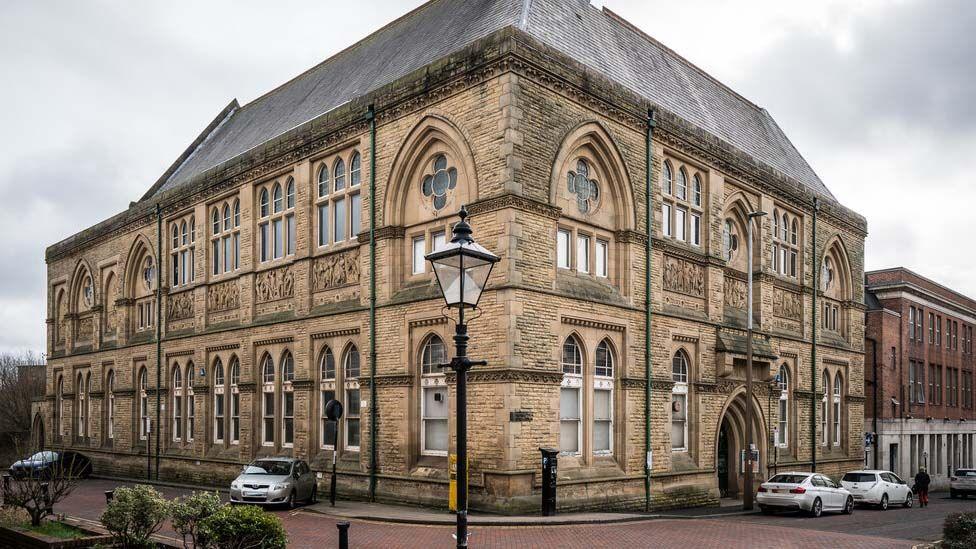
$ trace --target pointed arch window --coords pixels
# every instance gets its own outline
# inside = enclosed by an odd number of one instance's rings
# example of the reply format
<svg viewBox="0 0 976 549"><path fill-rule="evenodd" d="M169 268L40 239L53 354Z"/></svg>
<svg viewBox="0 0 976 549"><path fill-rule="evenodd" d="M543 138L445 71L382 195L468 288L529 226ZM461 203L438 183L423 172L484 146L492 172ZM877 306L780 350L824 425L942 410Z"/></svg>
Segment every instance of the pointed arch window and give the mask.
<svg viewBox="0 0 976 549"><path fill-rule="evenodd" d="M193 387L195 376L194 365L191 360L186 366L185 385L186 426L185 433L186 441L191 443L194 439L195 423L194 391Z"/></svg>
<svg viewBox="0 0 976 549"><path fill-rule="evenodd" d="M778 403L778 429L776 435L776 444L784 448L788 446L789 434L789 397L790 379L788 367L784 363L780 368L776 380L777 386L780 391Z"/></svg>
<svg viewBox="0 0 976 549"><path fill-rule="evenodd" d="M789 213L775 209L772 218L773 226L772 235L771 264L772 270L779 275L795 279L798 277L798 259L799 255L798 238L796 232L798 228L797 217L791 217Z"/></svg>
<svg viewBox="0 0 976 549"><path fill-rule="evenodd" d="M140 371L139 382L139 415L140 419L139 426L139 435L141 440L146 440L148 435L150 425L150 421L148 405L148 374L147 370L144 366Z"/></svg>
<svg viewBox="0 0 976 549"><path fill-rule="evenodd" d="M226 412L225 377L224 366L219 356L214 360L213 371L214 399L214 443L223 443L225 438L225 410Z"/></svg>
<svg viewBox="0 0 976 549"><path fill-rule="evenodd" d="M593 454L606 455L612 454L613 444L613 427L614 383L613 379L614 371L614 354L610 344L605 338L597 347L595 353L595 363L593 387Z"/></svg>
<svg viewBox="0 0 976 549"><path fill-rule="evenodd" d="M321 439L320 444L321 448L334 450L336 424L328 419L326 415L326 406L328 402L336 398L336 361L333 351L329 346L325 346L320 355L319 363L320 405L320 427Z"/></svg>
<svg viewBox="0 0 976 549"><path fill-rule="evenodd" d="M107 377L106 386L106 397L107 403L106 420L106 436L109 441L114 440L114 436L115 426L114 422L115 410L115 375L114 370L110 370Z"/></svg>
<svg viewBox="0 0 976 549"><path fill-rule="evenodd" d="M63 376L59 376L58 378L56 394L55 421L56 434L58 438L63 437L65 432L64 419L64 380Z"/></svg>
<svg viewBox="0 0 976 549"><path fill-rule="evenodd" d="M574 336L570 336L563 342L561 362L563 377L560 390L560 450L563 454L572 455L579 455L582 450L582 370L583 360L582 350L579 340Z"/></svg>
<svg viewBox="0 0 976 549"><path fill-rule="evenodd" d="M269 354L265 354L261 362L262 382L262 445L269 446L273 446L275 441L275 371L273 359Z"/></svg>
<svg viewBox="0 0 976 549"><path fill-rule="evenodd" d="M270 189L271 197L271 210L263 206L261 210L262 214L258 222L260 261L265 262L277 260L295 254L295 231L294 184L293 179L289 177L285 184L284 192L281 183L275 181ZM267 185L260 190L263 200L266 196L269 190Z"/></svg>
<svg viewBox="0 0 976 549"><path fill-rule="evenodd" d="M172 270L171 285L175 287L185 286L195 280L195 230L191 231L190 227L194 225L194 218L192 214L181 219L175 220L172 224L172 245L170 249Z"/></svg>
<svg viewBox="0 0 976 549"><path fill-rule="evenodd" d="M689 359L684 350L679 350L672 357L672 379L673 383L672 390L671 419L671 443L672 451L688 451L688 416L687 411L689 371Z"/></svg>
<svg viewBox="0 0 976 549"><path fill-rule="evenodd" d="M361 158L358 151L345 151L321 163L318 173L318 191L316 195L317 231L317 244L319 248L355 240L361 229L361 221L362 201L360 189L361 173ZM348 163L343 159L348 157Z"/></svg>
<svg viewBox="0 0 976 549"><path fill-rule="evenodd" d="M821 404L821 445L826 446L828 443L829 436L828 427L828 418L829 410L828 406L829 402L828 397L830 389L830 380L828 371L824 370L822 374L823 384L823 394Z"/></svg>
<svg viewBox="0 0 976 549"><path fill-rule="evenodd" d="M726 261L731 262L735 257L739 248L739 236L737 227L731 218L727 218L724 223L722 237L723 235L723 256Z"/></svg>
<svg viewBox="0 0 976 549"><path fill-rule="evenodd" d="M210 236L211 240L211 273L215 276L227 274L238 270L240 261L240 212L239 200L235 199L232 206L229 200L212 206L212 231Z"/></svg>
<svg viewBox="0 0 976 549"><path fill-rule="evenodd" d="M662 170L662 191L664 195L671 195L673 187L673 170L669 161L665 161Z"/></svg>
<svg viewBox="0 0 976 549"><path fill-rule="evenodd" d="M833 424L833 446L840 446L842 437L842 414L841 403L843 386L841 374L837 374L834 379L833 386L832 416Z"/></svg>
<svg viewBox="0 0 976 549"><path fill-rule="evenodd" d="M76 433L78 438L83 438L87 437L88 416L87 415L89 410L87 394L86 393L87 385L83 374L79 373L76 382L76 399L77 409L76 416L78 420L77 429Z"/></svg>
<svg viewBox="0 0 976 549"><path fill-rule="evenodd" d="M672 166L671 161L665 161L663 173L664 181L662 185L664 192L661 208L661 214L662 232L665 237L697 247L702 246L702 221L704 217L704 212L702 208L704 188L703 178L699 173L695 173L689 178L689 171L695 171L688 166L678 164L677 173L674 177L672 195Z"/></svg>
<svg viewBox="0 0 976 549"><path fill-rule="evenodd" d="M285 447L292 447L294 443L294 395L292 383L294 380L294 361L291 353L287 350L283 356L281 361L282 379L281 391L282 425L282 445Z"/></svg>
<svg viewBox="0 0 976 549"><path fill-rule="evenodd" d="M448 393L444 374L439 366L446 362L446 354L443 340L438 335L430 335L422 346L421 357L421 455L443 456L447 454L448 444Z"/></svg>
<svg viewBox="0 0 976 549"><path fill-rule="evenodd" d="M358 378L360 374L360 357L358 349L355 345L350 345L345 354L343 365L345 400L346 399L343 419L344 423L345 449L352 451L359 451L360 443L360 413L361 405L360 390Z"/></svg>
<svg viewBox="0 0 976 549"><path fill-rule="evenodd" d="M240 382L240 364L239 360L236 356L232 356L230 362L230 427L230 436L231 444L238 444L240 439L240 396L238 386Z"/></svg>
<svg viewBox="0 0 976 549"><path fill-rule="evenodd" d="M173 370L172 377L172 388L173 400L172 404L173 418L173 441L181 441L183 434L183 394L182 371L180 366L177 362Z"/></svg>

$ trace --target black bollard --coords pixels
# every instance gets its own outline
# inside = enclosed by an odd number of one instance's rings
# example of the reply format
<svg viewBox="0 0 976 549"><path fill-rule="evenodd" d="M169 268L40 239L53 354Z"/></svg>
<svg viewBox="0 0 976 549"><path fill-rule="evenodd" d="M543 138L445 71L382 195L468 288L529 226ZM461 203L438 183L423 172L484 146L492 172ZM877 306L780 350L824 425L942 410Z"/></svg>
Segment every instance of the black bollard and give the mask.
<svg viewBox="0 0 976 549"><path fill-rule="evenodd" d="M341 521L343 522L338 522L336 526L339 531L339 549L348 549L349 545L348 536L348 531L350 526L350 522L346 521Z"/></svg>

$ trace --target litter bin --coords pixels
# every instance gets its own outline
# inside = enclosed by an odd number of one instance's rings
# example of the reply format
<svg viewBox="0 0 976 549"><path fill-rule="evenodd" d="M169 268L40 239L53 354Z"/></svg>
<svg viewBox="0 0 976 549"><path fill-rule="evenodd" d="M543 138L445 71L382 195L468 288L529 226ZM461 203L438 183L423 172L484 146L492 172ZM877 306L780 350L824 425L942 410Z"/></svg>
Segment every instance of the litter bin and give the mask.
<svg viewBox="0 0 976 549"><path fill-rule="evenodd" d="M539 448L542 455L542 516L553 516L556 512L556 490L557 478L558 450L550 448Z"/></svg>

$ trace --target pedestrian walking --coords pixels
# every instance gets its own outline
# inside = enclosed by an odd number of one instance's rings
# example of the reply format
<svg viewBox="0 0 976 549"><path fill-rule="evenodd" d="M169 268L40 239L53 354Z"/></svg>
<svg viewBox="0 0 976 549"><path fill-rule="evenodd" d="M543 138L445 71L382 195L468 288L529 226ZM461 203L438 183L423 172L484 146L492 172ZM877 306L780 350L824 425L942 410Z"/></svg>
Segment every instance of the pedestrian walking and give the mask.
<svg viewBox="0 0 976 549"><path fill-rule="evenodd" d="M914 477L915 485L913 490L918 497L920 507L926 507L928 504L928 493L930 481L930 477L927 473L925 467L921 467L919 471Z"/></svg>

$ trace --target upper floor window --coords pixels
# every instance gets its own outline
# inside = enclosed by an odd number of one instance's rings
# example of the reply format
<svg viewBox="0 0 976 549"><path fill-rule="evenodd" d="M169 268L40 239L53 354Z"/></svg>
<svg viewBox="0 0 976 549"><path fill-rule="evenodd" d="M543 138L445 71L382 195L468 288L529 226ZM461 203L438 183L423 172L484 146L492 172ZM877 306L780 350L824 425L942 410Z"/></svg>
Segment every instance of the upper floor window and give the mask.
<svg viewBox="0 0 976 549"><path fill-rule="evenodd" d="M610 274L610 260L611 239L610 235L582 227L574 228L564 226L557 229L556 248L556 267L562 269L574 269L580 273L589 274L601 278L608 278Z"/></svg>
<svg viewBox="0 0 976 549"><path fill-rule="evenodd" d="M780 390L779 405L779 417L778 428L776 434L776 444L782 447L786 447L788 443L789 417L789 372L785 364L780 367L776 380L777 386Z"/></svg>
<svg viewBox="0 0 976 549"><path fill-rule="evenodd" d="M599 184L595 179L591 177L589 165L585 159L579 158L577 162L576 168L567 173L567 186L568 192L576 197L577 207L580 213L586 214L596 209L600 196L600 188Z"/></svg>
<svg viewBox="0 0 976 549"><path fill-rule="evenodd" d="M688 449L688 416L687 412L688 396L689 364L688 356L682 349L673 354L672 363L672 379L673 383L672 390L671 419L671 446L673 451L684 451Z"/></svg>
<svg viewBox="0 0 976 549"><path fill-rule="evenodd" d="M661 205L662 231L664 236L696 246L701 246L702 240L702 221L705 212L702 207L703 193L702 177L697 172L689 178L687 166L680 166L675 172L669 160L664 163L662 188L664 197Z"/></svg>
<svg viewBox="0 0 976 549"><path fill-rule="evenodd" d="M731 262L735 257L739 248L739 236L737 227L732 219L727 218L724 223L723 228L723 256L725 260Z"/></svg>
<svg viewBox="0 0 976 549"><path fill-rule="evenodd" d="M289 177L285 183L284 187L278 182L274 182L271 187L265 186L259 190L261 215L258 223L260 258L261 262L277 260L295 253L296 240L294 207L295 203L295 189L294 180Z"/></svg>
<svg viewBox="0 0 976 549"><path fill-rule="evenodd" d="M431 201L434 211L440 211L446 206L448 199L448 192L456 188L458 176L457 175L457 169L449 165L447 157L443 154L439 154L434 157L428 172L424 176L421 183L421 189L424 196Z"/></svg>
<svg viewBox="0 0 976 549"><path fill-rule="evenodd" d="M423 345L421 353L421 454L442 456L447 454L448 446L448 393L443 372L439 365L446 362L446 353L443 341L438 335L431 335Z"/></svg>
<svg viewBox="0 0 976 549"><path fill-rule="evenodd" d="M839 374L834 378L833 397L833 411L832 409L834 431L833 434L833 442L834 446L839 446L841 442L842 424L841 419L842 411L841 407L842 389L842 380Z"/></svg>
<svg viewBox="0 0 976 549"><path fill-rule="evenodd" d="M798 222L796 217L791 217L789 213L779 211L775 208L772 218L773 225L772 262L772 268L776 273L793 278L797 278L797 267L799 251L798 238Z"/></svg>
<svg viewBox="0 0 976 549"><path fill-rule="evenodd" d="M318 180L316 197L317 227L317 246L323 247L355 239L361 229L362 202L360 189L361 175L361 158L358 151L353 151L348 164L341 155L323 162L318 169Z"/></svg>
<svg viewBox="0 0 976 549"><path fill-rule="evenodd" d="M188 284L195 280L195 222L194 217L191 215L186 218L174 221L171 226L171 257L172 271L171 286L176 287Z"/></svg>
<svg viewBox="0 0 976 549"><path fill-rule="evenodd" d="M232 204L228 201L213 206L211 210L211 252L212 274L216 276L238 270L240 262L240 201L236 198Z"/></svg>

